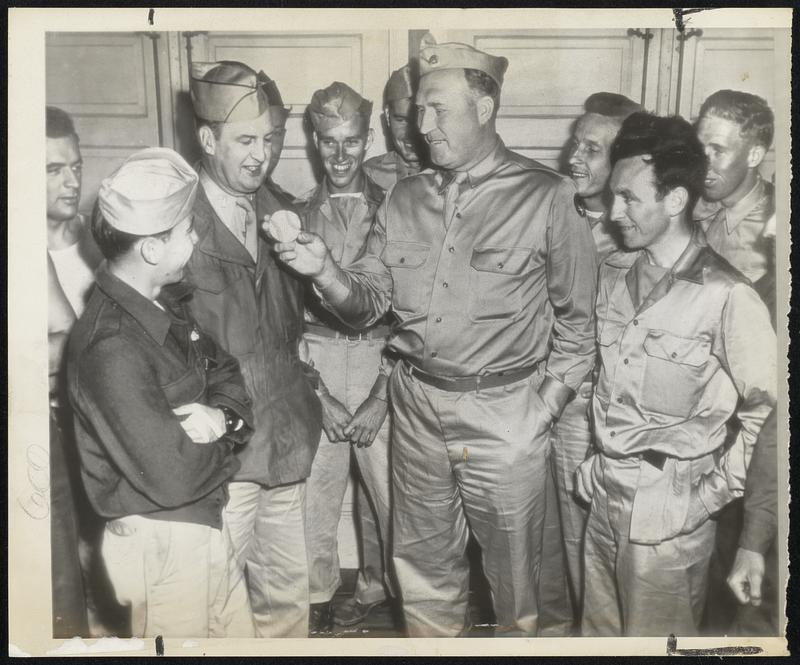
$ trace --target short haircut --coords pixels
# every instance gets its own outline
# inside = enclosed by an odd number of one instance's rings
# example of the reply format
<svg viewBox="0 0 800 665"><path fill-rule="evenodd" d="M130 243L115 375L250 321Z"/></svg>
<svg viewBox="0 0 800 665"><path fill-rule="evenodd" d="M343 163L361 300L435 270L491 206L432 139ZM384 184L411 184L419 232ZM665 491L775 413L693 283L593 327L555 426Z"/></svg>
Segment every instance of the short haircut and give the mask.
<svg viewBox="0 0 800 665"><path fill-rule="evenodd" d="M637 103L625 96L620 94L608 92L598 92L589 96L584 103L584 110L586 114L590 113L599 115L614 119L621 123L629 116L633 113L643 111L643 107Z"/></svg>
<svg viewBox="0 0 800 665"><path fill-rule="evenodd" d="M207 126L211 129L213 136L214 134L215 139L219 140L224 122L222 121L210 121L203 118L195 114L195 127L198 131L202 126Z"/></svg>
<svg viewBox="0 0 800 665"><path fill-rule="evenodd" d="M489 96L494 101L494 106L492 118L496 117L499 108L500 98L500 86L493 78L483 71L469 68L465 68L464 73L469 89L479 96Z"/></svg>
<svg viewBox="0 0 800 665"><path fill-rule="evenodd" d="M91 231L94 239L105 259L113 261L127 253L138 240L147 237L162 239L168 238L172 232L172 228L150 236L141 236L124 232L114 228L105 218L100 208L98 199L94 206L91 219Z"/></svg>
<svg viewBox="0 0 800 665"><path fill-rule="evenodd" d="M46 106L46 134L47 138L63 138L72 136L78 141L78 136L71 118L67 113L58 107L50 106Z"/></svg>
<svg viewBox="0 0 800 665"><path fill-rule="evenodd" d="M734 122L740 126L740 132L749 142L761 145L768 150L772 143L774 135L774 114L764 99L756 95L740 91L725 89L716 92L709 96L702 104L699 115L700 119L708 115L713 115Z"/></svg>
<svg viewBox="0 0 800 665"><path fill-rule="evenodd" d="M613 167L619 160L640 155L653 169L655 186L660 198L676 187L684 187L690 196L687 210L691 211L701 194L707 169L707 158L693 126L680 116L661 117L647 112L637 112L630 115L623 123L610 151L610 160Z"/></svg>

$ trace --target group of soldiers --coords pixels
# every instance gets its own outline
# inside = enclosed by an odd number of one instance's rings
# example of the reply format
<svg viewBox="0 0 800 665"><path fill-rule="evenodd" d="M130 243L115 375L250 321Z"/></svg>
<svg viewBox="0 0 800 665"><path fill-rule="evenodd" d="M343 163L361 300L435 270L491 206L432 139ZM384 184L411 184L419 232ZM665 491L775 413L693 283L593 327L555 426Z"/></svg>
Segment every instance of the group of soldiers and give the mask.
<svg viewBox="0 0 800 665"><path fill-rule="evenodd" d="M401 629L409 636L459 636L469 631L470 534L477 542L495 613L495 635L537 636L545 614L539 581L557 566L543 540L548 486L554 486L574 622L570 633L591 636L698 634L722 515L745 496L731 545L719 548L729 585L742 606L759 606L766 557L776 538L776 385L774 195L758 169L773 139L773 114L762 99L743 92L720 90L705 101L696 127L679 117L657 117L619 93L596 93L575 123L566 176L506 148L495 129L507 60L458 43L438 44L427 35L414 62L393 73L385 87L383 119L394 150L370 160L372 103L341 81L315 92L306 112L323 179L310 194L297 199L273 182L289 114L274 80L240 62L191 63L190 82L201 160L193 167L170 148L148 148L135 153L102 182L90 221L78 214L81 161L77 133L65 112L47 109L48 244L54 633L59 637L87 633L87 611L78 532L80 494L100 521L99 553L116 599L131 608L131 633L138 636L301 637L359 623L383 603L400 609ZM360 563L353 596L334 602L341 582L337 532L352 460L357 471Z"/></svg>

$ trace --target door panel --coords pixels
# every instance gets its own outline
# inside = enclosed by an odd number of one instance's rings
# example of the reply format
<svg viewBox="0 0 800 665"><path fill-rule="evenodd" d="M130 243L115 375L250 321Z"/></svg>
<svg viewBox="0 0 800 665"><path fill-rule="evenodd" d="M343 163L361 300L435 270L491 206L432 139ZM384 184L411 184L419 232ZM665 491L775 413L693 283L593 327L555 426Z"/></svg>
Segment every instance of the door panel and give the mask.
<svg viewBox="0 0 800 665"><path fill-rule="evenodd" d="M508 57L509 66L505 76L497 122L498 132L509 147L557 169L560 154L569 137L572 123L582 113L584 100L593 92L608 91L627 95L636 101L641 101L646 64L644 60L644 40L621 29L562 31L523 30L447 31L443 40L463 42L494 55Z"/></svg>
<svg viewBox="0 0 800 665"><path fill-rule="evenodd" d="M101 180L112 172L131 152L144 147L161 145L162 139L159 122L153 39L140 33L48 33L46 37L46 104L60 107L71 115L79 136L84 165L81 211L87 213L91 211Z"/></svg>

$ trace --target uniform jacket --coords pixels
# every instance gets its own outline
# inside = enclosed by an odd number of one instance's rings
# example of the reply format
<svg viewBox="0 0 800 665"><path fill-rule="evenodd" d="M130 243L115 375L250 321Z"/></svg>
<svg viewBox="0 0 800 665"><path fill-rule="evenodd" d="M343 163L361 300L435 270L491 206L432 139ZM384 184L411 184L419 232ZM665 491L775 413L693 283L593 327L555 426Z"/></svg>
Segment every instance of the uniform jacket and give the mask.
<svg viewBox="0 0 800 665"><path fill-rule="evenodd" d="M711 514L743 493L748 462L760 429L776 399L776 340L766 308L741 274L709 248L699 227L678 262L636 309L630 294L635 290L635 262L647 260L643 251L614 253L601 265L597 303L597 322L600 369L593 406L597 445L606 456L621 458L653 451L666 455L669 460L653 485L637 493L630 538L654 543L674 535L684 522L691 484L696 484L701 500ZM741 424L733 441L726 441L729 421L735 414Z"/></svg>
<svg viewBox="0 0 800 665"><path fill-rule="evenodd" d="M302 286L284 267L278 265L264 237L260 233L257 263L217 216L200 185L193 213L198 242L186 270L186 280L196 287L189 306L197 321L216 338L219 344L239 360L247 389L253 399L255 430L250 443L239 454L241 468L234 479L274 486L299 481L308 476L321 432L321 409L319 401L298 357L298 348L303 330ZM283 207L264 186L254 196L257 220Z"/></svg>
<svg viewBox="0 0 800 665"><path fill-rule="evenodd" d="M76 415L75 424L84 485L91 503L101 516L110 519L136 514L158 519L198 523L221 528L221 511L227 500L224 484L240 466L232 451L235 443L243 443L252 431L252 408L236 360L221 349L210 336L198 329L185 307L188 290L181 285L163 289L159 300L167 311L163 311L101 266L86 310L74 327L68 350L68 374L69 396ZM247 422L243 429L209 444L195 444L185 433L172 409L193 402L231 409Z"/></svg>

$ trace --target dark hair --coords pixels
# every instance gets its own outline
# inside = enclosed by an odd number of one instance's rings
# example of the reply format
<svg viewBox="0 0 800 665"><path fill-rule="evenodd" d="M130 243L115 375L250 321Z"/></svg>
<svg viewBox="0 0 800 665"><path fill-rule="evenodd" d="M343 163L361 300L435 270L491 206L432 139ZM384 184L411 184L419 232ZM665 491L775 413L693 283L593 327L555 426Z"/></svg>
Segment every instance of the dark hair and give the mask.
<svg viewBox="0 0 800 665"><path fill-rule="evenodd" d="M644 110L642 106L625 96L620 94L608 92L598 92L589 96L586 100L584 106L585 113L592 113L618 120L620 122L624 121L630 114Z"/></svg>
<svg viewBox="0 0 800 665"><path fill-rule="evenodd" d="M740 126L740 133L747 138L749 142L760 144L767 150L771 146L774 134L774 114L764 99L756 95L740 91L726 89L715 92L704 101L699 112L700 119L707 115L714 115L732 121Z"/></svg>
<svg viewBox="0 0 800 665"><path fill-rule="evenodd" d="M488 96L493 99L494 105L492 118L495 118L499 109L500 97L500 86L493 78L483 71L469 68L465 68L464 73L468 86L471 90L479 96Z"/></svg>
<svg viewBox="0 0 800 665"><path fill-rule="evenodd" d="M701 194L707 169L707 159L703 148L692 125L680 116L661 117L645 112L637 112L630 115L623 123L610 151L610 159L612 166L619 160L640 155L653 169L655 185L660 198L679 186L685 188L690 196L687 210L691 211Z"/></svg>
<svg viewBox="0 0 800 665"><path fill-rule="evenodd" d="M73 136L77 142L78 136L75 130L73 122L69 114L57 107L51 106L46 106L46 134L47 138L61 138Z"/></svg>
<svg viewBox="0 0 800 665"><path fill-rule="evenodd" d="M91 231L94 239L105 259L112 261L127 253L137 241L145 237L152 237L164 240L171 235L172 229L148 236L143 236L127 233L114 228L105 218L100 209L99 200L94 205L91 221Z"/></svg>
<svg viewBox="0 0 800 665"><path fill-rule="evenodd" d="M224 122L220 121L213 121L207 120L195 114L195 126L197 131L204 126L208 126L211 130L215 138L215 139L219 140Z"/></svg>

